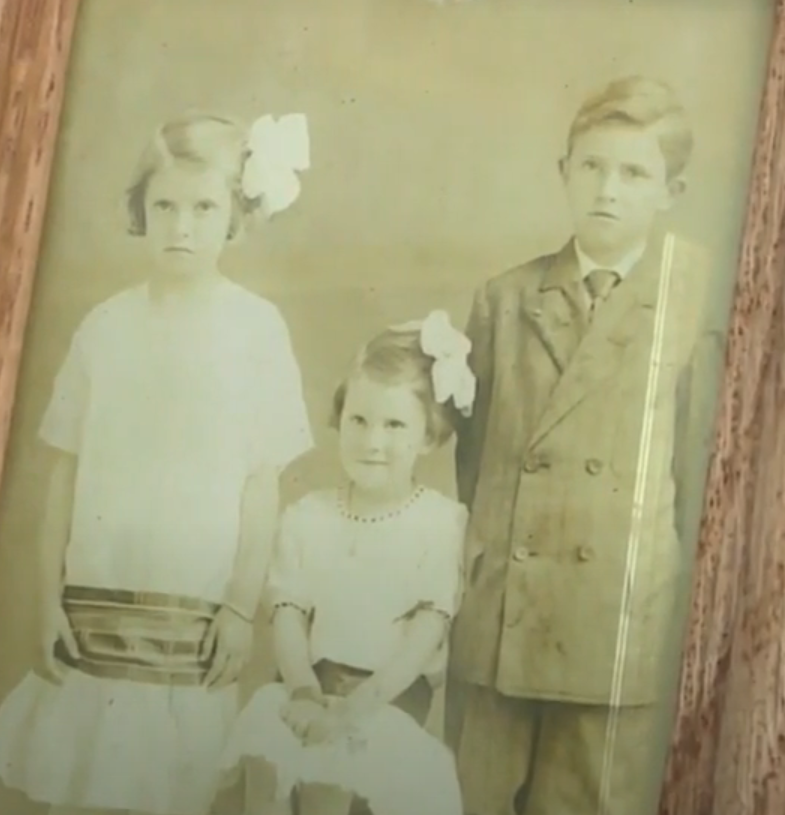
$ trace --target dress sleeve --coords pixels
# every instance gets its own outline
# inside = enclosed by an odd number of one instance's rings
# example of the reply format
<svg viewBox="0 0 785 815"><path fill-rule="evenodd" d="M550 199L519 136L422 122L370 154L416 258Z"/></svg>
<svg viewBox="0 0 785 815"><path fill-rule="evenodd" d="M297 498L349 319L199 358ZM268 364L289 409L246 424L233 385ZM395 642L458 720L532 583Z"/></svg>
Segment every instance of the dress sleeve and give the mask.
<svg viewBox="0 0 785 815"><path fill-rule="evenodd" d="M312 592L310 590L305 549L305 538L299 528L297 505L287 508L283 514L280 524L268 580L268 597L272 610L282 606L294 606L309 616L313 608Z"/></svg>
<svg viewBox="0 0 785 815"><path fill-rule="evenodd" d="M83 431L89 400L90 381L87 350L85 346L84 329L80 328L73 337L67 354L56 376L50 401L44 414L39 431L40 438L50 446L71 454L78 455L81 448Z"/></svg>
<svg viewBox="0 0 785 815"><path fill-rule="evenodd" d="M451 619L458 613L463 592L464 543L468 521L468 511L463 504L455 504L449 517L445 519L444 528L439 538L432 538L421 561L417 576L417 602L414 609L428 609L437 611Z"/></svg>
<svg viewBox="0 0 785 815"><path fill-rule="evenodd" d="M296 459L309 451L313 445L313 438L307 409L305 404L301 372L293 348L288 328L282 316L275 310L272 315L262 353L266 387L262 397L260 413L257 417L252 466L255 470L265 462L273 463L280 472Z"/></svg>

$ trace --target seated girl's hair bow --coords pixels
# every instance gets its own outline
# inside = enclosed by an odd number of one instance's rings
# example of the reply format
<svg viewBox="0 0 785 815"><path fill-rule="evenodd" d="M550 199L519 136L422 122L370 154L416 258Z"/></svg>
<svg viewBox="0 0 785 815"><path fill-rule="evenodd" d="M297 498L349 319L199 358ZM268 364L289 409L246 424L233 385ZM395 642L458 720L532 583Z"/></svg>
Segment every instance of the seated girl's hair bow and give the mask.
<svg viewBox="0 0 785 815"><path fill-rule="evenodd" d="M277 119L271 116L263 116L253 123L248 139L248 153L242 174L242 190L249 199L261 199L265 214L269 217L290 207L299 196L301 188L298 172L310 169L310 147L307 120L304 114L290 114Z"/></svg>
<svg viewBox="0 0 785 815"><path fill-rule="evenodd" d="M471 341L463 334L451 325L448 314L442 310L437 310L430 313L423 321L408 323L394 327L397 331L419 331L420 347L424 354L434 360L431 373L435 399L438 403L443 404L450 400L461 414L467 417L471 415L476 393L476 379L468 364L468 357L472 347Z"/></svg>

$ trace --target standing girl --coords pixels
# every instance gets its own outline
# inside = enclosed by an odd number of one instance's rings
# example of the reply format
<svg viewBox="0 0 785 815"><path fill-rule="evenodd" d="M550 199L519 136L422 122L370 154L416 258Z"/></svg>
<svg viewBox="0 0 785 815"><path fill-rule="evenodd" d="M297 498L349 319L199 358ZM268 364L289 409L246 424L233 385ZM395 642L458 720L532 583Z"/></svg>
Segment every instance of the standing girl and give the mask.
<svg viewBox="0 0 785 815"><path fill-rule="evenodd" d="M264 579L278 507L278 472L312 445L299 374L286 326L276 307L223 278L217 264L226 244L239 236L245 217L260 204L271 214L291 204L299 191L295 171L307 167L307 136L302 118L261 119L250 133L221 117L196 114L165 123L144 153L128 193L129 224L150 250L152 274L146 283L116 295L93 310L78 328L58 377L40 433L55 455L44 520L41 554L42 663L10 695L0 710L0 775L3 781L60 814L109 810L160 815L203 815L209 810L219 758L237 706L236 679L250 653L253 620Z"/></svg>
<svg viewBox="0 0 785 815"><path fill-rule="evenodd" d="M259 787L268 792L267 800L255 801L254 812L286 811L292 786L297 784L300 815L346 812L354 794L366 801L374 815L461 815L460 797L450 752L422 728L431 706L432 686L428 678L443 671L448 625L458 609L462 587L463 539L468 514L463 505L414 482L418 459L449 439L457 413L471 410L475 381L466 364L468 340L451 327L444 312L436 312L422 323L387 330L367 345L334 398L334 424L338 427L342 464L348 481L343 488L311 493L285 511L271 577L275 644L283 683L260 689L242 715L230 745L227 763L232 768L243 756L256 757Z"/></svg>

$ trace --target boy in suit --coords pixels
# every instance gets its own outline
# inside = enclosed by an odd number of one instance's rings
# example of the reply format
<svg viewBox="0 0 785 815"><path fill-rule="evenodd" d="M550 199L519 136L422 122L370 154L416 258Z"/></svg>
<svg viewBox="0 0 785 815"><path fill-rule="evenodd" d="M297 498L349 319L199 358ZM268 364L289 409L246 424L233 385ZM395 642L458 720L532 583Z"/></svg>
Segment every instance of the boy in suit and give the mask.
<svg viewBox="0 0 785 815"><path fill-rule="evenodd" d="M668 85L636 76L614 82L584 104L573 123L560 168L575 232L563 249L492 278L476 294L467 329L479 388L473 416L460 431L456 453L459 496L471 509L465 600L452 635L450 717L457 721L456 746L468 815L638 815L655 806L668 720L662 704L669 677L667 659L677 657L678 603L700 503L702 447L711 425L711 388L698 395L720 360L721 337L704 329L705 265L701 252L660 229L659 220L681 193L694 139L684 111Z"/></svg>

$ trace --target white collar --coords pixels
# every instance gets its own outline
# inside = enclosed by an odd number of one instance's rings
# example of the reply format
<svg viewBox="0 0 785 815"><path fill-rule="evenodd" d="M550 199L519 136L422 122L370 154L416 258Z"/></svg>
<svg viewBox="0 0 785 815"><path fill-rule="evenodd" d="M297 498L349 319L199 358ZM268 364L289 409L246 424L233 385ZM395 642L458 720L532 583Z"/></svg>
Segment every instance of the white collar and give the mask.
<svg viewBox="0 0 785 815"><path fill-rule="evenodd" d="M593 271L599 268L605 269L616 272L622 280L624 279L639 261L645 252L646 246L644 243L629 253L618 262L611 266L605 266L597 263L585 253L581 249L576 240L575 243L575 249L581 273L581 278L584 279Z"/></svg>

